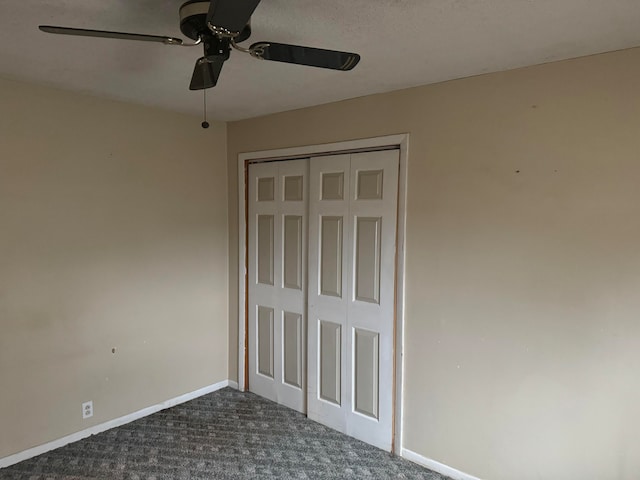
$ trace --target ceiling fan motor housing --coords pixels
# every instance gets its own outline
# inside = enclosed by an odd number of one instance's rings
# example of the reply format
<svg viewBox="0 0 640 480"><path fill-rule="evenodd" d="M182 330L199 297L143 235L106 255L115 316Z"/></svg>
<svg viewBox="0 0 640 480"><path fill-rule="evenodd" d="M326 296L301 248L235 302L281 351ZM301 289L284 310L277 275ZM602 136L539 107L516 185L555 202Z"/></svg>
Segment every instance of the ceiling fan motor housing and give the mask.
<svg viewBox="0 0 640 480"><path fill-rule="evenodd" d="M189 0L181 6L179 11L180 19L180 29L185 36L194 40L201 38L211 37L213 35L207 24L207 16L211 2L203 0ZM251 27L249 22L234 40L237 42L241 42L247 39L251 34Z"/></svg>
<svg viewBox="0 0 640 480"><path fill-rule="evenodd" d="M184 35L191 39L196 40L202 36L211 33L205 24L210 3L209 1L195 0L189 0L182 5L179 10L180 20L180 29Z"/></svg>

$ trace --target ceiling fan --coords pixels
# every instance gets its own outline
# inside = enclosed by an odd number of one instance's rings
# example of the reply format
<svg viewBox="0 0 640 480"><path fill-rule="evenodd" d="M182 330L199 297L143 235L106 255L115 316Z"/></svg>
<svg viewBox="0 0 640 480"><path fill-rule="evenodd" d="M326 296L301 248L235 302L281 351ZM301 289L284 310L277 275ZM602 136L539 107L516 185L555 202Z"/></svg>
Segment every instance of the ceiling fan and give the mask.
<svg viewBox="0 0 640 480"><path fill-rule="evenodd" d="M179 8L180 29L185 36L192 39L195 43L185 43L181 39L172 37L110 31L84 29L43 25L39 26L40 30L48 33L154 42L178 46L204 46L204 56L197 60L189 87L192 91L210 88L216 85L224 63L230 56L231 48L249 54L254 58L344 71L353 69L360 60L359 54L264 41L255 43L248 48L237 45L251 36L251 17L261 0L189 0Z"/></svg>

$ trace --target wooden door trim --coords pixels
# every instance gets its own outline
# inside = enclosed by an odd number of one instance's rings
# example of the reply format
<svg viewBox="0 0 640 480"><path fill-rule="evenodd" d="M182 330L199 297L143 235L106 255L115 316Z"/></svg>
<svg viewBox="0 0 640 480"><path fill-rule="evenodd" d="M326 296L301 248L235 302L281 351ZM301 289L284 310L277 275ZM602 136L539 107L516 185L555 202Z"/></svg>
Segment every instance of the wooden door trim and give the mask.
<svg viewBox="0 0 640 480"><path fill-rule="evenodd" d="M395 362L394 379L394 421L392 450L397 453L402 451L404 363L404 318L405 296L407 173L409 149L409 133L323 144L243 153L239 154L237 163L238 173L238 314L237 322L238 328L238 387L242 392L248 389L247 300L248 287L247 280L247 184L248 164L267 161L298 159L342 153L353 153L392 148L400 148L400 165L398 191L397 243L395 323L394 327L396 333L394 358Z"/></svg>

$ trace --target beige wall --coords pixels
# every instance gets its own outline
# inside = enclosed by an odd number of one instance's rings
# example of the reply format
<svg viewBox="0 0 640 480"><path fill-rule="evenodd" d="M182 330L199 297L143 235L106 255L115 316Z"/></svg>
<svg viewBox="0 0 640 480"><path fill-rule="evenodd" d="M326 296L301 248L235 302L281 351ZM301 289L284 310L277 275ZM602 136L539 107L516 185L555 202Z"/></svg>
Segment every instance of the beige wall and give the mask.
<svg viewBox="0 0 640 480"><path fill-rule="evenodd" d="M486 479L634 479L640 477L640 321L640 186L640 48L368 97L234 123L228 125L230 228L230 378L237 376L237 277L234 268L237 258L237 190L236 165L238 153L410 132L407 240L404 447L463 471Z"/></svg>
<svg viewBox="0 0 640 480"><path fill-rule="evenodd" d="M203 131L197 118L0 80L0 458L226 379L227 375L227 216L226 127L221 123ZM95 417L81 420L81 402L94 400Z"/></svg>

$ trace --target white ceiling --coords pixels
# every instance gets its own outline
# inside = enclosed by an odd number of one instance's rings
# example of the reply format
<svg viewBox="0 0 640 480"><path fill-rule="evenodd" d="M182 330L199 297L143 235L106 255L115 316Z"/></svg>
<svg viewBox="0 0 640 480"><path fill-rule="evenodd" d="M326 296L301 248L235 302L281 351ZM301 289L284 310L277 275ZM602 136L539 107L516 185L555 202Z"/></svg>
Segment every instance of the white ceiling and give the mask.
<svg viewBox="0 0 640 480"><path fill-rule="evenodd" d="M358 67L347 73L258 60L236 51L225 65L217 87L207 91L210 119L235 120L429 83L636 46L640 46L640 0L263 0L252 17L253 35L244 45L263 40L358 52L363 57ZM45 24L183 37L179 30L178 9L182 0L0 0L0 76L33 82L200 115L202 110L202 93L187 90L195 61L202 53L201 48L183 48L143 42L59 36L41 33L36 26Z"/></svg>

